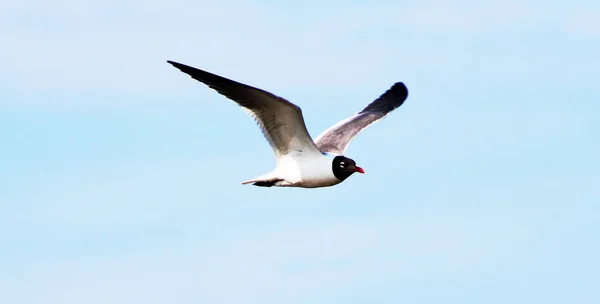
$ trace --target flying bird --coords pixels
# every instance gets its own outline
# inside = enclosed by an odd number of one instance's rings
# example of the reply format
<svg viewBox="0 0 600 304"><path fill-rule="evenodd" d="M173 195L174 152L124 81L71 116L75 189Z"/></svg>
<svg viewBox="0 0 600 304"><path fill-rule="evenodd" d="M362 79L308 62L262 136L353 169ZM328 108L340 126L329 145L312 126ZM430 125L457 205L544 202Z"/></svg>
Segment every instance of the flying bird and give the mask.
<svg viewBox="0 0 600 304"><path fill-rule="evenodd" d="M273 171L241 183L267 187L275 186L282 187L297 187L312 188L333 186L342 182L356 172L364 174L365 172L353 159L343 156L351 140L360 132L373 123L385 117L388 113L401 106L408 96L408 90L402 82L397 82L388 90L358 113L334 125L326 130L313 141L306 128L301 109L287 100L264 90L250 86L192 67L172 61L166 61L178 69L237 103L253 116L273 150L276 158L276 166Z"/></svg>

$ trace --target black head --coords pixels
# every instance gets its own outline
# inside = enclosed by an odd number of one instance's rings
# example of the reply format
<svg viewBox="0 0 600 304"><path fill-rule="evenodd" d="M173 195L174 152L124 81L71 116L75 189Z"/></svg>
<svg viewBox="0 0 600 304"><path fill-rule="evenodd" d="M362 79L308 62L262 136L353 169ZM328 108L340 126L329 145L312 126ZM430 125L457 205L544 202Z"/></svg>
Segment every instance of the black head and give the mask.
<svg viewBox="0 0 600 304"><path fill-rule="evenodd" d="M358 172L364 174L364 170L360 167L356 166L355 161L349 158L342 156L337 156L333 159L332 166L332 170L336 178L342 181L352 175L353 173Z"/></svg>

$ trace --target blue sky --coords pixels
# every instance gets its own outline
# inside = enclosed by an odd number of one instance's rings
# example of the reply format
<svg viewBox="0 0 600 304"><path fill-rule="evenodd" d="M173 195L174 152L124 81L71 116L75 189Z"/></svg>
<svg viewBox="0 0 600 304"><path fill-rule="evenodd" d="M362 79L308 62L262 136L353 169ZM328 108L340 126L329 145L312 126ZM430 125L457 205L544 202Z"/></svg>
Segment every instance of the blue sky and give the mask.
<svg viewBox="0 0 600 304"><path fill-rule="evenodd" d="M563 303L599 303L600 209L600 85L600 5L595 1L407 1L333 2L305 1L294 4L254 1L108 1L95 3L61 0L52 2L18 1L0 3L1 64L0 68L0 303ZM269 189L239 185L241 181L272 170L274 162L268 145L250 118L232 103L168 65L165 60L175 60L274 92L300 105L312 136L364 107L397 81L404 81L411 92L405 104L386 119L357 136L347 152L368 174L353 177L336 187L320 189Z"/></svg>

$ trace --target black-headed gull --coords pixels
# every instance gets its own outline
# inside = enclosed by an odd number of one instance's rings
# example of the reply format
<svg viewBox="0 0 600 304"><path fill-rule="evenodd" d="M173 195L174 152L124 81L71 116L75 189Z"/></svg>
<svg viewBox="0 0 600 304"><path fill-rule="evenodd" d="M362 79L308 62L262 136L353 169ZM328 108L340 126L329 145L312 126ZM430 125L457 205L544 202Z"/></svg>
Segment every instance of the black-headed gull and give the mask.
<svg viewBox="0 0 600 304"><path fill-rule="evenodd" d="M287 100L260 89L253 87L201 70L172 61L166 61L180 70L239 104L254 117L276 155L276 168L270 172L241 183L259 186L299 187L310 188L333 186L340 183L356 172L364 174L364 170L356 164L354 160L344 156L347 146L356 135L370 125L386 116L390 112L402 105L408 95L408 90L402 82L395 83L391 88L357 114L339 122L325 131L313 141L306 128L301 109Z"/></svg>

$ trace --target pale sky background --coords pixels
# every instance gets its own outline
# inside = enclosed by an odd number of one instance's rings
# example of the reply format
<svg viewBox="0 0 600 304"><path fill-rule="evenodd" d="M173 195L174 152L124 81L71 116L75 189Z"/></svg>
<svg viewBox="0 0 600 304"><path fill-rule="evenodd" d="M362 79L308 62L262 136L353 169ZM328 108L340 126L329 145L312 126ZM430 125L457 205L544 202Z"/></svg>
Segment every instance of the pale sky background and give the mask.
<svg viewBox="0 0 600 304"><path fill-rule="evenodd" d="M17 1L0 2L0 303L86 304L105 303L276 303L600 303L600 1L299 1L295 3L268 1ZM358 111L397 81L405 82L410 92L407 102L390 116L359 135L346 153L366 169L367 175L354 176L336 187L310 190L241 186L240 182L273 169L273 153L250 117L231 102L167 64L166 59L186 63L278 94L302 106L309 131L314 137L330 125Z"/></svg>

